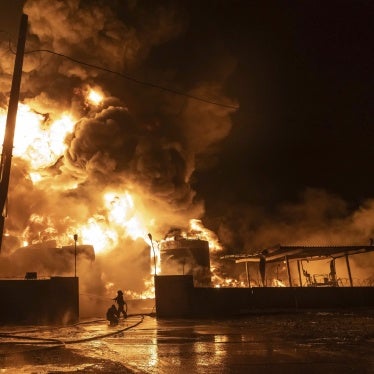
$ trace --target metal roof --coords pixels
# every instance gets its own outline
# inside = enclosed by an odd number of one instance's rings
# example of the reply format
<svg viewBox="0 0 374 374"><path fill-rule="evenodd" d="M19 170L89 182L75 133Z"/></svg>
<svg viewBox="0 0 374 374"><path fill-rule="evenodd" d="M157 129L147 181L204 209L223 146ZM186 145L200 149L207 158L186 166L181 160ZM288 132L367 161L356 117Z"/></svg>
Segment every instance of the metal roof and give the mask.
<svg viewBox="0 0 374 374"><path fill-rule="evenodd" d="M267 249L255 254L249 255L245 254L224 256L221 258L235 260L236 263L249 262L258 262L265 259L266 262L277 262L282 261L286 258L289 260L319 260L327 258L338 258L347 255L352 255L364 253L374 252L374 245L358 245L336 246L284 246L280 245L275 247Z"/></svg>

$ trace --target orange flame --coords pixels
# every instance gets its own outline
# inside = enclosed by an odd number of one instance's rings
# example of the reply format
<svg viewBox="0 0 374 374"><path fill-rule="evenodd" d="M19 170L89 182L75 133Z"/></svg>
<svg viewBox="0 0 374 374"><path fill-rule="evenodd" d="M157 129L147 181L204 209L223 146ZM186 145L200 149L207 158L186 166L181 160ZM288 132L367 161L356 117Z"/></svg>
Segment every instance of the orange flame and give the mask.
<svg viewBox="0 0 374 374"><path fill-rule="evenodd" d="M65 113L51 123L42 115L31 110L29 106L20 103L18 110L16 122L17 122L14 138L14 148L13 155L21 158L29 162L31 171L35 172L39 169L47 167L54 164L57 160L63 154L67 147L63 140L68 134L73 132L75 122L71 116ZM0 109L0 137L4 138L6 122L6 114L4 109ZM38 180L35 176L34 181ZM34 176L38 175L34 172Z"/></svg>
<svg viewBox="0 0 374 374"><path fill-rule="evenodd" d="M209 242L209 249L212 251L218 251L222 250L222 246L219 242L218 238L214 232L204 227L201 220L197 219L191 219L189 223L190 225L190 232L195 234L199 239L205 240Z"/></svg>
<svg viewBox="0 0 374 374"><path fill-rule="evenodd" d="M94 105L98 105L103 101L104 97L102 93L97 89L92 89L92 87L89 91L87 98L87 100L90 104Z"/></svg>
<svg viewBox="0 0 374 374"><path fill-rule="evenodd" d="M101 202L92 215L83 222L76 222L73 218L65 217L62 227L66 227L65 232L59 232L56 222L47 216L34 214L29 218L30 223L38 227L46 227L32 243L27 243L26 239L31 231L31 226L25 228L23 233L19 239L26 245L49 241L53 241L59 246L71 245L73 235L77 234L81 243L86 243L93 246L96 254L107 253L118 247L122 238L141 239L150 247L150 274L159 273L160 269L160 249L158 243L149 239L148 234L156 225L156 220L152 217L147 216L147 212L139 208L139 199L135 192L121 189L107 190L102 192ZM54 114L44 114L37 112L25 104L19 102L14 140L14 148L13 155L27 161L29 165L29 177L33 184L42 184L47 175L44 170L53 165L62 157L67 149L66 139L68 135L73 134L78 120L68 113ZM210 251L218 251L222 249L217 237L213 232L204 227L200 220L192 219L189 223L190 227L189 232L182 234L188 237L193 236L209 242ZM85 96L85 105L99 106L103 101L104 95L101 89L88 87L84 92ZM6 122L6 110L0 108L0 137L4 138ZM145 279L145 285L148 281L147 290L141 297L154 295L153 282ZM77 187L77 182L71 181L69 188L73 189Z"/></svg>
<svg viewBox="0 0 374 374"><path fill-rule="evenodd" d="M60 245L70 244L73 233L78 233L81 241L91 243L94 247L96 253L109 251L117 245L121 236L127 236L134 239L142 238L148 243L145 219L136 209L133 198L128 191L110 191L103 194L103 204L98 211L83 224L72 223L65 233L59 233L53 227L53 222L47 218L34 215L30 218L31 222L44 224L49 228L43 233L51 240L55 240ZM76 122L71 115L64 113L52 121L49 115L43 115L32 110L28 105L19 103L14 140L14 148L13 155L26 161L30 164L29 173L30 178L34 184L43 181L42 169L52 165L63 155L67 147L64 141L67 135L74 132ZM88 102L98 105L104 98L100 89L90 89L86 93ZM6 109L0 109L0 137L4 138L6 122Z"/></svg>

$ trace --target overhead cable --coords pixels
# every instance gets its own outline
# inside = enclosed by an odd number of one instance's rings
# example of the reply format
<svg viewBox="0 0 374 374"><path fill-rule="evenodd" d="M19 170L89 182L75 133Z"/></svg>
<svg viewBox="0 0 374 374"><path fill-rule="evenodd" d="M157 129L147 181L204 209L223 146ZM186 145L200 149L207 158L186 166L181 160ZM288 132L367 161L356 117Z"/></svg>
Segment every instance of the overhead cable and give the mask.
<svg viewBox="0 0 374 374"><path fill-rule="evenodd" d="M116 75L120 77L138 84L162 90L171 93L182 96L202 102L218 106L236 110L240 108L237 106L222 103L211 100L194 95L168 87L160 85L147 81L142 80L120 72L103 67L76 59L70 56L47 49L38 49L25 52L25 54L37 53L38 52L43 52L55 55L69 60L75 63Z"/></svg>

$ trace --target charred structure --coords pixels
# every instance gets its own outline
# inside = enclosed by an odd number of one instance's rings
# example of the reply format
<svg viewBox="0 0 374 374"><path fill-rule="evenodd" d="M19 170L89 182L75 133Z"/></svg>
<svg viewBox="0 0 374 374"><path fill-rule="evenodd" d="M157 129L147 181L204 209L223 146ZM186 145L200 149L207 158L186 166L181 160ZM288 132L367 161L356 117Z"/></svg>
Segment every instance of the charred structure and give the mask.
<svg viewBox="0 0 374 374"><path fill-rule="evenodd" d="M195 285L202 286L209 286L211 282L210 265L209 242L205 240L181 238L176 237L172 239L162 241L160 247L161 269L161 274L166 275L188 274L193 276Z"/></svg>
<svg viewBox="0 0 374 374"><path fill-rule="evenodd" d="M245 255L225 256L239 264L244 263L248 282L248 287L225 287L220 288L204 287L195 287L192 275L168 275L155 277L156 303L157 316L162 317L193 317L231 316L263 312L315 309L352 308L374 307L374 286L354 286L352 278L349 257L354 255L374 252L374 246L365 246L315 247L309 247L301 246L297 247L283 246L262 251L255 255ZM329 259L329 273L319 281L304 269L303 274L306 280L302 282L302 260ZM267 287L266 279L268 266L278 262L286 265L287 271L287 279L282 287ZM341 287L335 265L335 260L344 257L349 277L349 287ZM255 288L251 279L248 263L254 263L260 276L261 280ZM299 285L292 281L290 261L295 261L298 269Z"/></svg>
<svg viewBox="0 0 374 374"><path fill-rule="evenodd" d="M245 264L245 269L248 287L251 287L251 276L249 268L249 264L257 264L261 275L261 280L262 286L267 286L267 270L269 266L274 265L284 264L286 269L286 278L283 282L290 287L297 285L300 287L333 287L344 286L337 274L336 265L336 260L344 260L345 265L348 278L348 286L353 287L354 285L350 262L350 258L356 255L374 253L374 247L370 242L370 245L323 246L288 246L280 245L270 248L265 249L258 253L253 255L239 255L225 256L226 259L232 259L238 264ZM323 273L315 274L311 274L304 267L306 263L323 260L329 263L328 270ZM294 279L297 273L297 280ZM295 264L294 269L291 267Z"/></svg>

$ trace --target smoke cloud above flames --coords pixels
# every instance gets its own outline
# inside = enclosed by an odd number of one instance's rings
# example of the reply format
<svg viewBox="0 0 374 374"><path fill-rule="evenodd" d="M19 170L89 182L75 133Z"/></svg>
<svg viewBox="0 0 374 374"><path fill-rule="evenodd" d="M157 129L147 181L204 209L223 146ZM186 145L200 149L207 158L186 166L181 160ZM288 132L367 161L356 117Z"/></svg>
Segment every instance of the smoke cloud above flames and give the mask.
<svg viewBox="0 0 374 374"><path fill-rule="evenodd" d="M187 227L191 219L201 218L204 212L204 201L199 201L190 183L194 170L206 167L220 142L229 134L231 127L230 115L233 109L212 105L137 84L115 74L88 66L80 61L146 80L173 82L173 72L156 70L148 65L148 57L153 50L181 34L186 28L188 18L171 3L149 5L147 10L136 2L65 0L67 1L27 0L22 11L29 16L29 22L21 89L21 101L16 127L15 146L11 175L3 252L10 254L19 247L54 240L58 246L73 244L73 234L78 233L80 244L93 244L97 256L96 269L102 282L113 285L114 289L132 286L134 291L143 292L145 280L150 275L148 231L157 239L161 239L171 227ZM1 43L3 57L0 62L1 86L1 125L5 127L6 107L9 96L14 59L5 41ZM202 82L197 80L184 87L175 80L174 87L190 94L210 98L233 106L234 102L223 94L220 82ZM40 50L50 50L69 57L60 56ZM141 282L132 281L136 276Z"/></svg>

